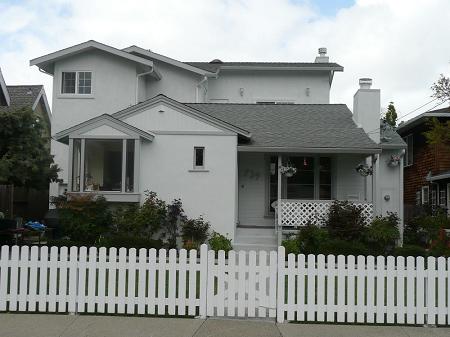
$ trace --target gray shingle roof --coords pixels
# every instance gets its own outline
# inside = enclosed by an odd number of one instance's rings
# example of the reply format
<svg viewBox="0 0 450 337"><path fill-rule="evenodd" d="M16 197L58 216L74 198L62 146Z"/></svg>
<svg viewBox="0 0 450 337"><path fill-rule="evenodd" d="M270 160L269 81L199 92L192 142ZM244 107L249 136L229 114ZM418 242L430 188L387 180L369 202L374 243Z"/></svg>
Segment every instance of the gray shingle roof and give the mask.
<svg viewBox="0 0 450 337"><path fill-rule="evenodd" d="M407 144L403 141L402 137L389 125L382 121L380 121L380 142L382 147L399 148L406 148Z"/></svg>
<svg viewBox="0 0 450 337"><path fill-rule="evenodd" d="M239 66L244 67L248 66L257 67L297 67L326 68L331 68L329 67L337 68L341 68L343 67L336 63L326 63L304 62L223 62L219 63L203 62L183 62L185 63L198 68L208 71L212 72L216 72L220 67L227 66L237 67Z"/></svg>
<svg viewBox="0 0 450 337"><path fill-rule="evenodd" d="M188 106L251 132L252 136L249 144L242 144L254 147L265 147L335 149L379 149L380 147L371 140L362 129L357 127L352 118L352 114L345 104L287 104L273 105L269 104L197 103L185 103Z"/></svg>
<svg viewBox="0 0 450 337"><path fill-rule="evenodd" d="M31 108L36 100L43 87L42 85L20 85L16 86L7 86L7 89L10 96L11 101L9 106L0 106L0 112L13 111L25 107Z"/></svg>

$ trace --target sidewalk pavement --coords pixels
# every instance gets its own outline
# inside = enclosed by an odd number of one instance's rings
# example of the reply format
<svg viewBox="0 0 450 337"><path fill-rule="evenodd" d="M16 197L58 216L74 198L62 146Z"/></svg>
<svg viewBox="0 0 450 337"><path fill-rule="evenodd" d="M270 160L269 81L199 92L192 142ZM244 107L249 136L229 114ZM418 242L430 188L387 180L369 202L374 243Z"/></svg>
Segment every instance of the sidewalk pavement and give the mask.
<svg viewBox="0 0 450 337"><path fill-rule="evenodd" d="M214 319L167 318L145 317L95 316L45 314L0 314L0 337L239 337L378 337L450 337L450 328L436 328L385 326L340 325L328 324L276 324L271 321L249 320Z"/></svg>

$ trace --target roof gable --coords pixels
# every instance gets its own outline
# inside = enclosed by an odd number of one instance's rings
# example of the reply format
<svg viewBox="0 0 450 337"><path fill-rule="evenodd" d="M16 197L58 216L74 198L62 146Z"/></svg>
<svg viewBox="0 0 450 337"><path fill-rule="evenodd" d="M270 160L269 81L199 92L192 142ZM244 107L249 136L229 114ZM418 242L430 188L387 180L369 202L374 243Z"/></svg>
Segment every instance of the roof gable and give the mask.
<svg viewBox="0 0 450 337"><path fill-rule="evenodd" d="M107 137L132 138L136 139L141 138L152 141L154 137L154 134L147 132L130 125L107 114L103 114L67 129L60 132L55 135L56 140L67 144L69 138L91 138L100 137L100 138Z"/></svg>
<svg viewBox="0 0 450 337"><path fill-rule="evenodd" d="M153 61L131 54L124 51L98 42L93 40L90 40L55 52L30 60L30 64L31 66L35 65L47 72L53 75L54 66L54 62L63 58L69 57L86 51L88 50L97 49L126 59L143 65L153 67Z"/></svg>
<svg viewBox="0 0 450 337"><path fill-rule="evenodd" d="M157 60L186 70L202 75L213 74L207 69L202 68L191 65L168 57L133 45L129 47L123 49L123 51L134 55L138 54L144 57Z"/></svg>
<svg viewBox="0 0 450 337"><path fill-rule="evenodd" d="M244 129L215 117L182 103L176 101L164 95L160 94L150 99L125 109L115 113L112 116L121 120L130 120L130 117L138 114L151 108L162 104L175 110L185 115L195 119L207 125L209 125L220 130L225 130L237 133L238 134L247 138L251 137L251 133Z"/></svg>
<svg viewBox="0 0 450 337"><path fill-rule="evenodd" d="M10 96L7 88L6 83L4 79L0 68L0 93L4 98L5 104L6 102L6 106L9 106L10 104Z"/></svg>

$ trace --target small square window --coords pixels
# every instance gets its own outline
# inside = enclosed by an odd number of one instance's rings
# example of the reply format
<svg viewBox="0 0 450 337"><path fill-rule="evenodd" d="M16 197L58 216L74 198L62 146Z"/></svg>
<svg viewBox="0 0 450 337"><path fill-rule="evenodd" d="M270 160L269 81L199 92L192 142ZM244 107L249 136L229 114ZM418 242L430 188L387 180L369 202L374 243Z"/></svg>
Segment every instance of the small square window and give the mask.
<svg viewBox="0 0 450 337"><path fill-rule="evenodd" d="M64 94L75 94L76 73L77 72L62 72L62 85L61 92Z"/></svg>
<svg viewBox="0 0 450 337"><path fill-rule="evenodd" d="M194 169L203 169L205 166L205 148L203 147L194 147Z"/></svg>

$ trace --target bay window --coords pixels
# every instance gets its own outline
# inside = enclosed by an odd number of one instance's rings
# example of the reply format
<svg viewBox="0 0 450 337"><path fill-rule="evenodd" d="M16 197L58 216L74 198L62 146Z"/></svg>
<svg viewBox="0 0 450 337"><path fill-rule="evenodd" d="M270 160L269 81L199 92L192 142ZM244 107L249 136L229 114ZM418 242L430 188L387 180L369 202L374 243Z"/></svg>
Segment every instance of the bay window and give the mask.
<svg viewBox="0 0 450 337"><path fill-rule="evenodd" d="M72 157L71 192L104 192L131 193L135 191L135 176L136 158L135 149L138 143L137 139L97 139L85 138L78 139L72 139Z"/></svg>

